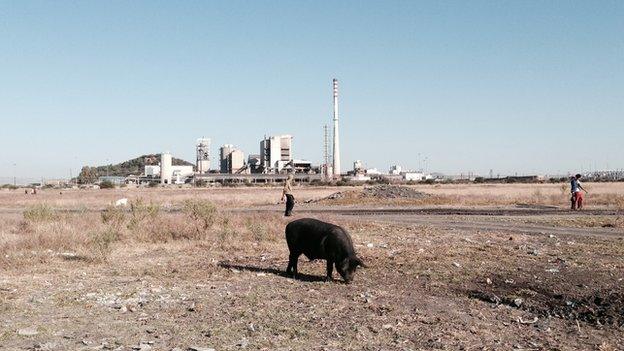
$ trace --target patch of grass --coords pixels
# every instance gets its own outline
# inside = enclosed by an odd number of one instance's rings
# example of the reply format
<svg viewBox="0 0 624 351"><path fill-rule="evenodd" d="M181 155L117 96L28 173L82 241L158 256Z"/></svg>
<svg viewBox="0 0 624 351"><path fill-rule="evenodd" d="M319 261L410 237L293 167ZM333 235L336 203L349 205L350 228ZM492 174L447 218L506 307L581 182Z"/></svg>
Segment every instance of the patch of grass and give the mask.
<svg viewBox="0 0 624 351"><path fill-rule="evenodd" d="M146 204L141 198L136 198L130 202L130 222L128 226L129 229L136 229L140 223L147 219L152 219L150 220L156 219L160 211L160 207L159 204L151 202Z"/></svg>
<svg viewBox="0 0 624 351"><path fill-rule="evenodd" d="M246 218L245 225L248 231L252 234L253 238L257 241L263 241L269 239L270 235L267 226L260 221L255 220L251 218Z"/></svg>
<svg viewBox="0 0 624 351"><path fill-rule="evenodd" d="M46 204L36 204L36 205L29 207L23 212L23 216L26 221L31 223L52 221L58 218L56 211L50 206Z"/></svg>
<svg viewBox="0 0 624 351"><path fill-rule="evenodd" d="M189 217L194 221L199 223L201 229L205 231L212 227L217 217L217 210L216 206L212 202L205 200L192 199L188 199L183 202L182 211Z"/></svg>
<svg viewBox="0 0 624 351"><path fill-rule="evenodd" d="M118 240L119 234L114 228L109 227L102 230L93 232L90 235L90 239L89 243L91 252L96 260L106 261L108 257L112 250L112 244Z"/></svg>
<svg viewBox="0 0 624 351"><path fill-rule="evenodd" d="M109 205L101 214L102 222L113 226L116 228L121 228L125 222L126 218L125 211L121 207Z"/></svg>

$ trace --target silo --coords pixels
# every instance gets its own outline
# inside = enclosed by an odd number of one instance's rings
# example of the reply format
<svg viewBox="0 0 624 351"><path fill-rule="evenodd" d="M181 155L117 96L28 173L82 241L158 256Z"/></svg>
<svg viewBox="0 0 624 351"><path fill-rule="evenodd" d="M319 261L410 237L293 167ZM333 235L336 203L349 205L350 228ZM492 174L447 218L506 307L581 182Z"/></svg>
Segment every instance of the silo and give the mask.
<svg viewBox="0 0 624 351"><path fill-rule="evenodd" d="M172 168L172 157L170 153L166 152L165 152L161 154L161 184L171 184L173 171Z"/></svg>
<svg viewBox="0 0 624 351"><path fill-rule="evenodd" d="M229 171L228 157L230 153L234 150L234 145L230 144L224 144L220 149L220 172L223 173L228 173Z"/></svg>

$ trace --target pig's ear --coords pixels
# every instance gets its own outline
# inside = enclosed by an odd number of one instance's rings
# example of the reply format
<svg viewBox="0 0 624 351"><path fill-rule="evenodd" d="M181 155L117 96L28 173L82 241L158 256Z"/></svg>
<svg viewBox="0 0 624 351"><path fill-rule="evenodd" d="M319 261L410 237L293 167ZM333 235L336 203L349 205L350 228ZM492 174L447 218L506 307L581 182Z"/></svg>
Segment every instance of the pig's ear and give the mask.
<svg viewBox="0 0 624 351"><path fill-rule="evenodd" d="M367 268L369 267L365 264L364 263L360 258L356 258L355 257L354 262L356 266L361 266L363 268Z"/></svg>

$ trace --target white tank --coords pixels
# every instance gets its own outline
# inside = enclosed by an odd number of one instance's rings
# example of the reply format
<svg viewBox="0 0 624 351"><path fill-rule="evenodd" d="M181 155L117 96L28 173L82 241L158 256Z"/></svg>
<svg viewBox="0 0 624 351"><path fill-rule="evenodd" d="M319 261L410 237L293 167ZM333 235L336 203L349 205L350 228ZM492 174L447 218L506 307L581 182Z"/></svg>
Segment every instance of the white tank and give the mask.
<svg viewBox="0 0 624 351"><path fill-rule="evenodd" d="M172 168L172 157L170 153L166 152L161 154L161 184L171 184L173 171Z"/></svg>

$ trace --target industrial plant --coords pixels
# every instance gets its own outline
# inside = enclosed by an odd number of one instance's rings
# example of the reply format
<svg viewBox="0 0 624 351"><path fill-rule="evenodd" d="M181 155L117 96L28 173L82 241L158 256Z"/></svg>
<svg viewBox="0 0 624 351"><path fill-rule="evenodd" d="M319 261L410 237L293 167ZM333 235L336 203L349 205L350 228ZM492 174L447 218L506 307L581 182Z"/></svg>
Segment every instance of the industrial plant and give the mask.
<svg viewBox="0 0 624 351"><path fill-rule="evenodd" d="M376 169L367 169L362 161L355 161L352 170L344 172L341 166L339 129L338 80L332 79L332 105L333 109L331 134L327 124L323 126L323 156L321 164L313 165L310 161L295 157L293 134L266 135L260 139L257 153L249 153L246 158L245 152L235 144L227 143L220 146L213 161L212 142L210 138L203 137L196 140L195 147L196 160L194 164L181 160L174 164L172 155L168 152L164 152L159 155L148 155L140 162L144 168L142 173L123 176L115 175L100 176L99 181L108 181L113 183L152 184L199 184L222 183L271 183L284 181L288 174L293 174L296 180L301 182L346 180L363 182L385 178L392 181L418 181L430 179L430 175L425 174L421 171L403 171L400 166L393 166L388 173L384 174Z"/></svg>
<svg viewBox="0 0 624 351"><path fill-rule="evenodd" d="M211 139L204 137L196 140L196 162L194 167L189 165L172 165L172 155L168 152L161 153L159 164L146 164L142 175L129 178L125 181L139 184L143 183L178 184L201 182L253 182L251 183L281 181L289 174L294 174L296 179L300 181L306 181L340 179L343 175L341 171L338 110L338 80L334 78L332 82L333 92L333 124L331 162L328 153L328 139L327 126L325 126L324 163L316 166L304 159L295 158L293 150L293 136L289 134L265 136L260 140L258 153L252 153L245 157L245 152L233 144L224 144L218 148L218 158L212 165ZM358 175L355 170L351 175Z"/></svg>

